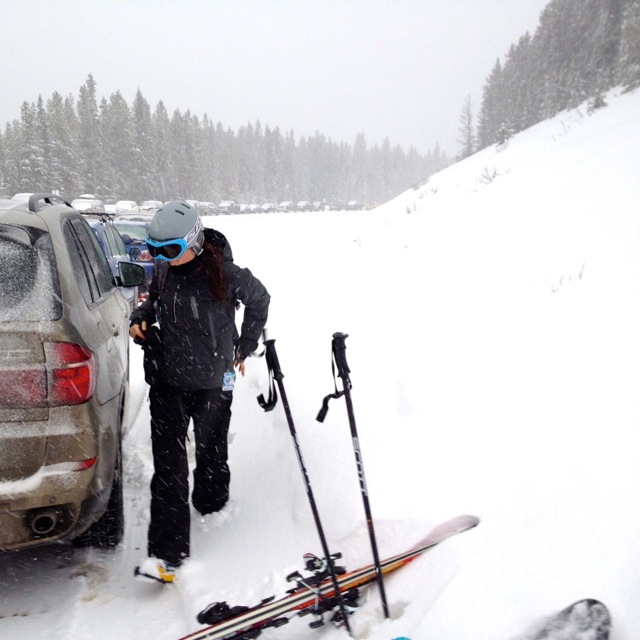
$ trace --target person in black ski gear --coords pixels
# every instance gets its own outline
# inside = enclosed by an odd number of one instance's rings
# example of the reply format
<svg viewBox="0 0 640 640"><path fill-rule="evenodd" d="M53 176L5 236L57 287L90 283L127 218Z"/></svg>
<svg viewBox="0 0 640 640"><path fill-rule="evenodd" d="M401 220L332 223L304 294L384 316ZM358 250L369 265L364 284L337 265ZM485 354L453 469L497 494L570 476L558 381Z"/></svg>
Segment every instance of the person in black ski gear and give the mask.
<svg viewBox="0 0 640 640"><path fill-rule="evenodd" d="M148 560L135 570L137 576L172 583L175 569L190 553L189 467L185 443L189 424L192 419L195 441L195 463L191 501L195 509L204 515L220 510L228 501L230 476L227 460L227 441L236 368L244 375L244 360L255 351L267 320L270 297L265 287L250 271L235 264L230 246L223 234L213 229L205 229L195 208L186 202L174 201L166 204L156 213L150 225L147 245L157 264L148 297L130 316L130 336L144 348L145 379L150 386L151 439L154 465L148 538ZM241 302L245 306L240 334L235 324L235 312Z"/></svg>

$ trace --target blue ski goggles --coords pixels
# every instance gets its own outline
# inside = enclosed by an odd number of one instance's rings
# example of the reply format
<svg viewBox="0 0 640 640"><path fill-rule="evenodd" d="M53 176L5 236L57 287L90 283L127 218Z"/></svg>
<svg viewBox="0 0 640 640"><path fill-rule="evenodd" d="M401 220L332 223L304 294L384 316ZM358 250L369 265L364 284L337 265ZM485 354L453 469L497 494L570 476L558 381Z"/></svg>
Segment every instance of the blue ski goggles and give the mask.
<svg viewBox="0 0 640 640"><path fill-rule="evenodd" d="M145 238L149 252L152 257L157 260L168 261L172 261L178 259L185 253L188 248L187 242L183 239L174 239L166 241L155 241L148 237Z"/></svg>

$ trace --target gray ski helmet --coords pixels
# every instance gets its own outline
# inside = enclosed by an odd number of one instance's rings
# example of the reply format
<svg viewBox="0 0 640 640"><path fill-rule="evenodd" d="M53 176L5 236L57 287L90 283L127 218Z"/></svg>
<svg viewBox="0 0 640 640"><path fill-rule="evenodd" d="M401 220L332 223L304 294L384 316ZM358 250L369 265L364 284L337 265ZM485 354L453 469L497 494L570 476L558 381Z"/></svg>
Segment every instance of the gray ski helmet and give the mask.
<svg viewBox="0 0 640 640"><path fill-rule="evenodd" d="M193 248L197 256L203 251L204 231L202 221L195 207L183 201L171 201L166 203L157 211L152 220L149 229L148 234L151 239L159 242L180 239L184 239L187 243L187 248Z"/></svg>

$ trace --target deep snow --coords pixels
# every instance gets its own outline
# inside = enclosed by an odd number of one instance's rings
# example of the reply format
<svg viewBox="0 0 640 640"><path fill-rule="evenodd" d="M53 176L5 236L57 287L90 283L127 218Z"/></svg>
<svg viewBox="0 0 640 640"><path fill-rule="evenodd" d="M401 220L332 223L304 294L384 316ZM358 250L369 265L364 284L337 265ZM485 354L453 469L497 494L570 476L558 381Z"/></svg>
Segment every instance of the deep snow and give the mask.
<svg viewBox="0 0 640 640"><path fill-rule="evenodd" d="M615 619L612 640L640 638L639 448L640 404L640 94L610 93L607 107L590 115L585 107L565 112L514 137L504 149L489 148L444 171L372 212L216 216L204 220L228 235L238 264L251 268L273 294L268 330L276 343L290 405L329 544L350 569L371 561L344 400L334 400L324 425L314 421L323 397L333 391L330 344L333 331L346 332L354 406L381 556L392 555L417 541L436 523L465 512L479 516L482 523L389 577L385 584L393 620L383 621L375 587L352 620L355 638L382 640L405 634L416 640L510 640L523 637L549 614L584 596L607 602ZM175 639L199 628L194 614L214 599L249 605L286 589L285 575L302 567L302 553L321 551L281 404L266 415L254 399L268 388L264 359L249 360L247 376L237 383L231 432L232 501L224 511L201 520L193 514L193 553L176 586L163 588L135 582L132 568L144 556L150 474L149 417L139 349L131 345L132 383L125 448L127 521L125 542L113 552L75 551L64 545L0 557L0 638ZM313 632L296 618L288 626L263 633L264 639L344 638L346 633L328 626Z"/></svg>

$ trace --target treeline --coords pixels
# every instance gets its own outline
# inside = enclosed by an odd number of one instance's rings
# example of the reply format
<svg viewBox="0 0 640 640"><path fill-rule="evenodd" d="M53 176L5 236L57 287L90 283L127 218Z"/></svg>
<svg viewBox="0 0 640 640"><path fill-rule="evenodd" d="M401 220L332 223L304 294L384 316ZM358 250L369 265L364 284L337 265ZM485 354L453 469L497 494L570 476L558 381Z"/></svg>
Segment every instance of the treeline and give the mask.
<svg viewBox="0 0 640 640"><path fill-rule="evenodd" d="M503 62L497 61L484 86L482 102L477 122L477 131L469 130L473 125L468 101L463 107L460 119L461 157L496 143L503 143L513 134L589 100L594 107L602 106L602 94L617 85L631 89L640 86L640 0L551 0L541 13L539 24L533 37L527 33L511 46Z"/></svg>
<svg viewBox="0 0 640 640"><path fill-rule="evenodd" d="M98 103L95 80L90 74L76 98L55 93L45 102L40 96L36 103L23 102L19 119L7 124L0 136L0 194L56 190L71 199L82 193L97 193L104 197L135 200L185 198L217 202L228 199L246 203L291 200L359 200L363 202L384 202L447 165L448 159L437 147L425 156L412 147L408 152L385 139L381 146L368 146L364 134L357 134L353 145L335 142L319 133L311 137L296 139L293 131L284 134L258 122L244 126L235 132L208 118L177 110L170 116L161 101L153 111L139 89L130 107L119 91Z"/></svg>

